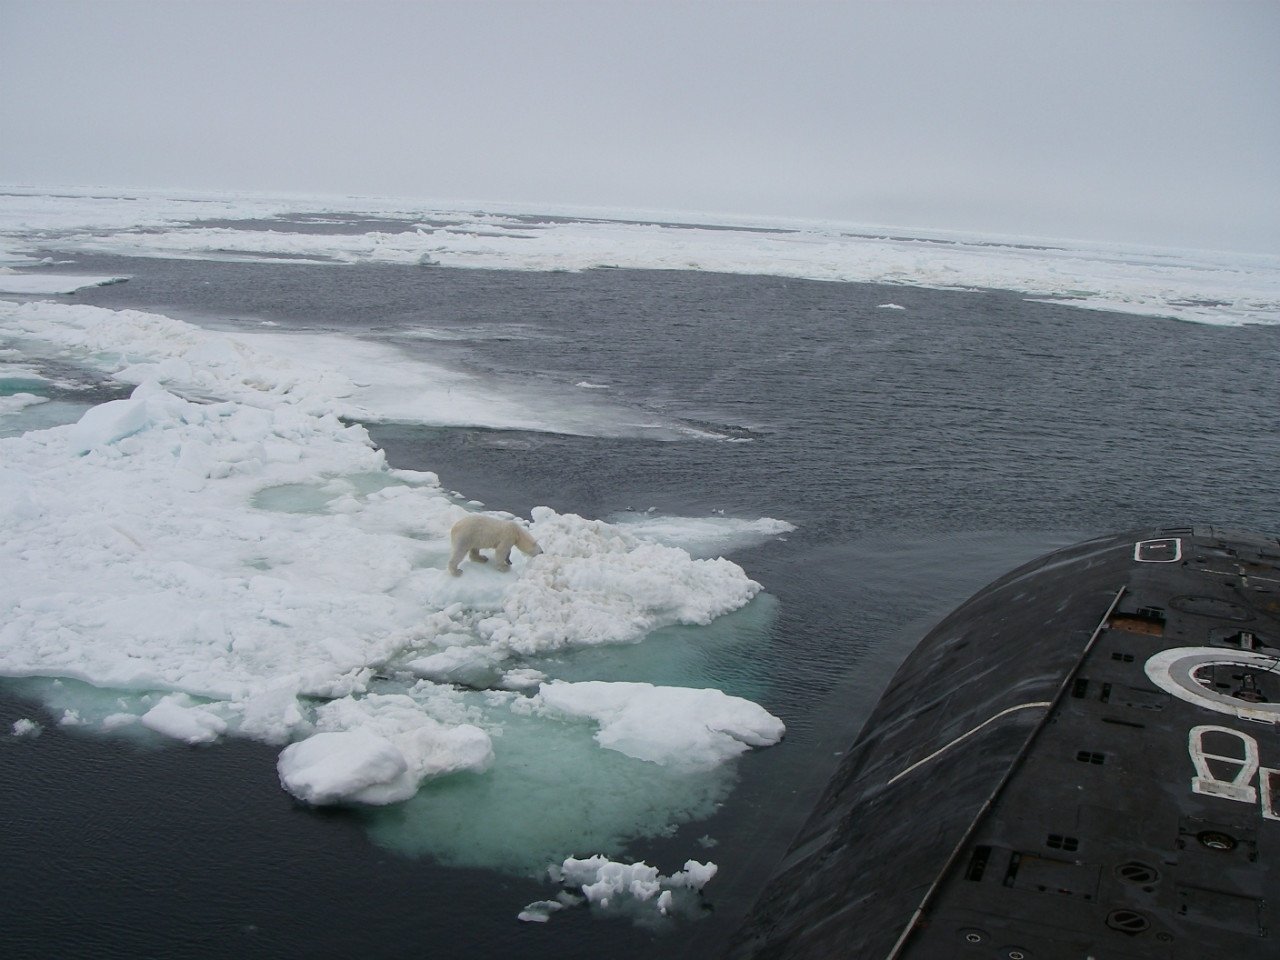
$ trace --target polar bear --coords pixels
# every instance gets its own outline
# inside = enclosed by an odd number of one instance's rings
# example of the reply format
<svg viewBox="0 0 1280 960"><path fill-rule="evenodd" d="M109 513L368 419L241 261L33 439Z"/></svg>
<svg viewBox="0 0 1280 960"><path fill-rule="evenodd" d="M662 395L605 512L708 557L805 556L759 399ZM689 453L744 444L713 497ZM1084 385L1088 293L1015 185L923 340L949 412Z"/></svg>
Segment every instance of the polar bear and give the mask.
<svg viewBox="0 0 1280 960"><path fill-rule="evenodd" d="M458 565L468 554L471 561L483 563L489 560L478 551L484 548L493 548L498 570L505 571L510 569L510 553L513 546L528 556L536 556L544 552L527 530L517 522L476 514L472 514L456 522L451 529L452 554L448 564L448 571L454 576L462 575Z"/></svg>

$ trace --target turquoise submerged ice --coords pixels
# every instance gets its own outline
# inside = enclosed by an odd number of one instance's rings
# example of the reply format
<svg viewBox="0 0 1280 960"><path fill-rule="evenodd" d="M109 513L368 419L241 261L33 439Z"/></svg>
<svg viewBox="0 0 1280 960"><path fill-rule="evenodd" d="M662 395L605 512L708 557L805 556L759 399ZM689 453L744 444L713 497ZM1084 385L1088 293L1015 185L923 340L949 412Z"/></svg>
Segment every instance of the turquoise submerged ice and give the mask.
<svg viewBox="0 0 1280 960"><path fill-rule="evenodd" d="M279 745L281 785L307 803L385 806L370 824L380 840L455 862L529 871L572 855L620 851L626 842L710 813L729 790L731 758L781 739L784 724L749 699L713 688L692 672L657 683L645 656L595 659L596 675L582 677L575 654L657 645L750 642L761 633L747 618L740 642L715 625L731 611L772 610L739 566L718 556L704 558L604 522L536 507L527 525L545 552L531 559L516 553L510 573L471 563L457 579L444 572L450 526L468 511L428 473L391 470L362 427L340 421L324 398L356 389L340 372L284 360L259 344L235 341L167 318L65 305L0 303L0 334L45 345L141 383L130 396L91 408L74 423L0 439L0 551L7 575L0 587L0 674L52 678L42 689L65 721L110 733L158 734L196 745L239 736ZM787 525L717 519L712 529L740 540L778 535Z"/></svg>

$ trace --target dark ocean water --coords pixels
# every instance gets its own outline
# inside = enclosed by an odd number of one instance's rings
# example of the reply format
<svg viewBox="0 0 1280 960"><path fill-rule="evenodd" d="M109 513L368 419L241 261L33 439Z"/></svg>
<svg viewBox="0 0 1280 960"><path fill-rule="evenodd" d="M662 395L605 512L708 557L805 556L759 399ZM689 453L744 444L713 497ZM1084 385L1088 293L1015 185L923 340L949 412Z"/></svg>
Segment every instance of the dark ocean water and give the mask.
<svg viewBox="0 0 1280 960"><path fill-rule="evenodd" d="M209 325L257 327L260 321L394 342L409 352L473 371L505 391L574 394L577 381L608 385L607 400L730 439L671 442L391 424L369 425L393 466L437 471L446 487L520 515L540 504L594 518L653 507L662 514L785 518L799 530L731 556L778 601L769 635L756 651L769 684L752 696L789 725L786 741L738 762L739 786L716 816L628 851L670 872L691 855L719 863L705 918L657 930L568 910L543 927L516 922L519 908L552 892L538 880L450 868L390 853L369 841L356 814L317 814L296 807L275 783L274 750L236 742L206 750L148 749L48 728L39 740L0 742L1 808L8 854L0 865L0 931L12 957L454 957L712 957L747 909L898 662L932 622L997 575L1039 554L1094 534L1157 523L1209 522L1264 531L1280 531L1280 436L1276 424L1280 327L1221 328L1031 302L1000 291L958 292L694 273L601 270L578 274L471 271L415 267L268 265L83 257L68 270L132 275L131 282L82 292L71 301L143 309ZM2 726L35 709L12 697L0 702ZM720 841L710 852L693 842L706 833ZM454 339L414 337L425 326ZM736 667L720 666L730 687Z"/></svg>

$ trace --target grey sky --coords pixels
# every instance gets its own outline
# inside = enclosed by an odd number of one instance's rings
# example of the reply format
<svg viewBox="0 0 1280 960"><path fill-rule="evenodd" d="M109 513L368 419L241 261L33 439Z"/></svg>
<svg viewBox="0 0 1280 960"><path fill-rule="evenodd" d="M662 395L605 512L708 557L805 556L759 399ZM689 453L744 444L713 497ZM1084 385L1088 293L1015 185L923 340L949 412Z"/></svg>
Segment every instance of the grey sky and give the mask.
<svg viewBox="0 0 1280 960"><path fill-rule="evenodd" d="M862 222L1280 252L1280 2L993 3L611 2L92 2L0 0L0 184L83 184L412 196L430 199L596 205L842 219Z"/></svg>

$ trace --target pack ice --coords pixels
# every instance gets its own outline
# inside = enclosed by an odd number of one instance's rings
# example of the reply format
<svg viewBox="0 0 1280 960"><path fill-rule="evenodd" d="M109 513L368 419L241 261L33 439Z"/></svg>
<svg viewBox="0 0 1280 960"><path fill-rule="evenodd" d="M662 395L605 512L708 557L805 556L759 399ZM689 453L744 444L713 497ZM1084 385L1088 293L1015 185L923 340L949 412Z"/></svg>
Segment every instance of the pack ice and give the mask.
<svg viewBox="0 0 1280 960"><path fill-rule="evenodd" d="M654 630L677 624L705 624L752 601L761 588L728 559L702 558L600 521L535 507L530 526L546 553L532 559L517 555L510 574L474 567L461 579L445 574L449 527L468 510L429 473L392 469L361 426L342 421L332 412L349 383L333 370L295 367L280 357L167 318L63 305L0 303L0 334L142 381L129 397L90 408L77 422L0 439L0 553L7 576L0 583L0 675L47 679L41 689L65 710L63 720L106 731L151 731L195 745L242 736L282 746L278 767L282 787L309 804L389 804L411 799L425 781L446 776L490 776L495 763L539 765L538 737L520 736L524 757L493 749L510 724L582 728L606 752L689 776L782 737L784 725L753 702L715 690L600 681L570 683L549 679L547 655L596 645L638 643ZM109 348L123 329L134 339L130 349ZM767 536L790 526L766 521Z"/></svg>

